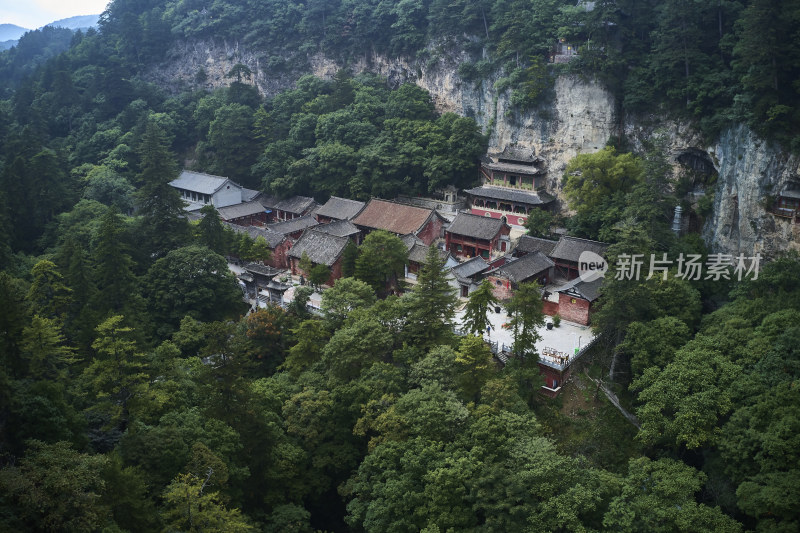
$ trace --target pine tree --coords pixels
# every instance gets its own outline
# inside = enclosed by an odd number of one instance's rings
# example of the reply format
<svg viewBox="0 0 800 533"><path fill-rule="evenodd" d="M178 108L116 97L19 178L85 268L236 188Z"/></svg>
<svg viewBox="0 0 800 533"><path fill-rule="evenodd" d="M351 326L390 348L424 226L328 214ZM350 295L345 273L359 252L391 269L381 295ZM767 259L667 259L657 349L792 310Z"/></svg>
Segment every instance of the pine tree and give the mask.
<svg viewBox="0 0 800 533"><path fill-rule="evenodd" d="M543 305L539 285L535 283L522 283L518 287L507 306L508 312L512 317L509 323L514 333L514 353L524 361L531 357L534 362L536 357L535 344L541 338L536 328L544 325Z"/></svg>
<svg viewBox="0 0 800 533"><path fill-rule="evenodd" d="M23 366L20 354L23 330L28 320L28 312L25 300L25 285L23 281L12 277L4 271L0 271L0 319L0 384L6 371L12 378L21 375ZM3 405L4 395L9 389L0 387L0 405Z"/></svg>
<svg viewBox="0 0 800 533"><path fill-rule="evenodd" d="M72 291L72 301L66 316L65 331L72 342L83 347L88 347L92 341L97 314L95 307L89 303L95 302L97 297L97 289L91 274L91 269L84 250L78 241L71 234L65 241L60 250L60 263L65 272L65 280L67 285Z"/></svg>
<svg viewBox="0 0 800 533"><path fill-rule="evenodd" d="M139 212L142 218L142 237L148 252L153 259L162 257L172 250L186 244L188 233L188 224L183 215L183 202L177 190L170 185L176 174L175 165L172 154L168 151L166 137L164 133L156 123L151 121L147 125L139 151L141 171L138 178L142 186L138 192Z"/></svg>
<svg viewBox="0 0 800 533"><path fill-rule="evenodd" d="M100 413L105 419L111 421L112 425L119 423L125 424L129 416L128 407L129 401L147 388L146 358L138 349L132 328L122 325L125 318L121 315L113 315L96 327L96 338L92 345L97 356L83 372L79 381L93 411Z"/></svg>
<svg viewBox="0 0 800 533"><path fill-rule="evenodd" d="M409 312L407 327L409 333L415 341L415 346L425 351L437 345L449 343L454 338L453 322L458 301L455 289L449 284L444 266L444 260L435 246L430 246L427 253L425 262L420 271L416 284L408 298Z"/></svg>
<svg viewBox="0 0 800 533"><path fill-rule="evenodd" d="M216 253L223 255L229 251L228 239L218 213L213 204L208 204L201 208L200 212L203 216L197 227L199 239L201 243Z"/></svg>
<svg viewBox="0 0 800 533"><path fill-rule="evenodd" d="M135 276L133 272L134 263L127 251L125 243L122 237L123 231L121 219L115 207L111 206L103 217L98 234L97 242L92 258L95 269L94 278L98 287L98 291L93 299L93 307L101 316L109 311L117 313L122 311L135 288Z"/></svg>
<svg viewBox="0 0 800 533"><path fill-rule="evenodd" d="M28 362L29 374L36 379L49 379L54 380L63 379L67 366L74 362L74 349L66 344L64 336L61 331L61 327L57 320L45 318L35 315L32 320L30 326L24 328L22 350Z"/></svg>
<svg viewBox="0 0 800 533"><path fill-rule="evenodd" d="M66 286L62 275L53 262L46 260L41 260L32 269L33 282L27 294L26 298L30 304L42 317L63 319L71 303L72 291Z"/></svg>
<svg viewBox="0 0 800 533"><path fill-rule="evenodd" d="M469 333L481 336L487 329L490 323L487 314L492 306L496 304L497 300L494 296L491 283L487 280L484 280L476 291L469 295L469 301L466 306L463 323L465 333Z"/></svg>

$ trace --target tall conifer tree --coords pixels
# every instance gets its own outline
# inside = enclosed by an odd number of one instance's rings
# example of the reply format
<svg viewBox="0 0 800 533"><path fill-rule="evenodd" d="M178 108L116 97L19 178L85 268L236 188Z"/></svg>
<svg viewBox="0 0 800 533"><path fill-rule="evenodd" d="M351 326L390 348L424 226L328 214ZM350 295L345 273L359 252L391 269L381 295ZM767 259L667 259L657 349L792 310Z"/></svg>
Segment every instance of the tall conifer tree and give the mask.
<svg viewBox="0 0 800 533"><path fill-rule="evenodd" d="M156 123L151 121L147 125L139 150L141 172L138 177L141 185L138 195L139 212L142 217L142 236L150 256L155 259L165 256L168 252L185 244L188 236L188 224L183 215L183 202L178 191L169 184L176 176L175 161L168 149L165 133Z"/></svg>
<svg viewBox="0 0 800 533"><path fill-rule="evenodd" d="M98 235L98 240L92 257L95 268L95 279L99 290L93 299L93 307L102 315L109 311L116 313L121 312L128 301L135 286L135 276L133 272L134 263L127 251L125 243L122 237L123 231L122 223L116 208L112 206L107 211L102 220Z"/></svg>
<svg viewBox="0 0 800 533"><path fill-rule="evenodd" d="M464 319L464 328L465 332L477 335L482 335L489 325L487 314L491 306L497 303L497 300L493 294L491 284L488 280L484 280L476 291L469 296L469 301L466 305Z"/></svg>
<svg viewBox="0 0 800 533"><path fill-rule="evenodd" d="M448 282L443 259L436 246L429 247L425 262L420 271L416 284L413 289L409 299L409 317L407 325L409 332L416 342L416 346L425 350L440 344L446 344L453 339L453 321L458 300L455 290Z"/></svg>

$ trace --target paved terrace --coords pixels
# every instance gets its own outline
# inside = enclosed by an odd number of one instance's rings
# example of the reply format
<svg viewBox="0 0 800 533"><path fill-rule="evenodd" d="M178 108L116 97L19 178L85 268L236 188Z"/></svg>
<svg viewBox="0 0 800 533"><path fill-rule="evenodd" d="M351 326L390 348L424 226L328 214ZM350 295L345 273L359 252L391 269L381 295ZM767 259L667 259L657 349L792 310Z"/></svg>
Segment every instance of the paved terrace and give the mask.
<svg viewBox="0 0 800 533"><path fill-rule="evenodd" d="M561 370L567 367L594 341L595 337L590 327L567 321L562 319L559 327L548 330L546 326L542 326L538 330L541 340L536 343L536 349L543 364ZM510 320L504 308L500 306L500 314L493 309L487 314L493 329L487 334L483 338L491 343L496 343L499 352L510 351L513 344L513 331L502 327ZM463 308L456 313L456 328L461 328L464 312ZM551 317L546 317L546 321L551 321Z"/></svg>

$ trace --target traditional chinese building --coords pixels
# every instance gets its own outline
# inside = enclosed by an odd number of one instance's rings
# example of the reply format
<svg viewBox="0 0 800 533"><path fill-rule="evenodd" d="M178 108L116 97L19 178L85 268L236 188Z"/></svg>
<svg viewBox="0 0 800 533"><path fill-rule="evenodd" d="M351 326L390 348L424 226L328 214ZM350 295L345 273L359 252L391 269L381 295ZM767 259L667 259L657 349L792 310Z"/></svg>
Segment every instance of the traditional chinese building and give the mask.
<svg viewBox="0 0 800 533"><path fill-rule="evenodd" d="M204 205L211 204L217 209L253 200L259 195L259 191L247 189L227 178L194 171L183 170L178 178L170 182L171 186L177 189L182 198L189 204L190 208L198 209Z"/></svg>
<svg viewBox="0 0 800 533"><path fill-rule="evenodd" d="M493 286L493 293L498 300L508 300L521 283L536 282L544 286L552 278L554 263L550 259L539 252L534 252L522 257L508 262L493 270L486 272L485 276Z"/></svg>
<svg viewBox="0 0 800 533"><path fill-rule="evenodd" d="M567 63L574 58L578 56L578 50L576 46L562 38L556 41L553 46L549 58L551 63Z"/></svg>
<svg viewBox="0 0 800 533"><path fill-rule="evenodd" d="M295 196L276 202L273 207L274 215L274 220L281 221L287 221L299 218L310 213L314 208L319 207L313 198L301 196Z"/></svg>
<svg viewBox="0 0 800 533"><path fill-rule="evenodd" d="M455 256L468 258L479 256L487 259L498 253L506 253L510 248L509 234L511 229L502 219L479 216L467 213L459 213L451 224L445 231L446 249Z"/></svg>
<svg viewBox="0 0 800 533"><path fill-rule="evenodd" d="M358 237L360 232L358 228L348 220L334 220L336 221L315 226L315 230L341 237L349 237L354 243L358 243Z"/></svg>
<svg viewBox="0 0 800 533"><path fill-rule="evenodd" d="M294 245L289 253L289 262L292 274L309 277L309 272L305 272L299 265L304 254L309 258L313 266L324 265L330 269L330 275L325 284L332 285L338 279L342 277L342 254L349 240L347 237L341 237L322 232L315 228L307 230Z"/></svg>
<svg viewBox="0 0 800 533"><path fill-rule="evenodd" d="M588 251L603 257L609 245L606 243L575 237L567 236L563 236L548 255L554 261L556 274L566 280L571 280L579 277L579 259L581 254Z"/></svg>
<svg viewBox="0 0 800 533"><path fill-rule="evenodd" d="M470 200L470 210L472 214L500 219L504 217L510 225L524 225L532 209L549 209L555 198L544 190L545 183L544 176L546 172L543 158L534 155L532 151L527 151L506 147L500 154L488 155L482 158L480 170L482 185L465 191Z"/></svg>
<svg viewBox="0 0 800 533"><path fill-rule="evenodd" d="M777 195L773 210L773 214L779 217L789 219L794 222L798 222L798 214L800 211L800 187L793 183Z"/></svg>
<svg viewBox="0 0 800 533"><path fill-rule="evenodd" d="M425 243L414 235L406 235L400 238L404 243L408 251L407 261L405 267L405 277L410 280L415 281L420 270L425 264L430 247L424 244ZM437 250L444 264L444 268L447 269L458 265L458 261L452 257L450 253L445 250Z"/></svg>
<svg viewBox="0 0 800 533"><path fill-rule="evenodd" d="M299 217L285 221L267 225L266 228L271 231L284 235L294 240L299 239L305 230L319 225L315 218L310 215Z"/></svg>
<svg viewBox="0 0 800 533"><path fill-rule="evenodd" d="M439 213L434 210L373 198L352 222L365 234L377 229L386 230L398 236L413 235L420 239L425 245L429 245L436 239L441 237L445 220Z"/></svg>
<svg viewBox="0 0 800 533"><path fill-rule="evenodd" d="M563 319L583 325L589 325L591 321L591 316L593 312L592 305L598 299L600 287L604 279L601 277L595 280L587 282L577 278L556 289L558 296L558 313Z"/></svg>
<svg viewBox="0 0 800 533"><path fill-rule="evenodd" d="M524 235L519 238L513 251L513 257L521 257L534 252L540 252L546 256L550 256L558 241L533 237L528 235Z"/></svg>
<svg viewBox="0 0 800 533"><path fill-rule="evenodd" d="M350 220L356 217L364 208L366 204L363 202L332 196L326 203L315 212L315 216L318 222L323 223L327 223L340 220Z"/></svg>
<svg viewBox="0 0 800 533"><path fill-rule="evenodd" d="M262 225L267 222L267 214L263 205L257 200L218 208L217 210L220 217L223 221L243 226Z"/></svg>
<svg viewBox="0 0 800 533"><path fill-rule="evenodd" d="M451 268L452 280L450 285L457 289L460 297L467 298L473 291L477 289L481 282L483 273L484 273L492 268L480 255L473 258Z"/></svg>
<svg viewBox="0 0 800 533"><path fill-rule="evenodd" d="M227 226L238 234L244 233L254 240L260 237L264 238L270 250L271 254L270 259L264 262L265 265L280 269L285 269L289 267L287 253L291 248L294 241L285 234L273 231L267 228L254 226L244 226L228 223Z"/></svg>

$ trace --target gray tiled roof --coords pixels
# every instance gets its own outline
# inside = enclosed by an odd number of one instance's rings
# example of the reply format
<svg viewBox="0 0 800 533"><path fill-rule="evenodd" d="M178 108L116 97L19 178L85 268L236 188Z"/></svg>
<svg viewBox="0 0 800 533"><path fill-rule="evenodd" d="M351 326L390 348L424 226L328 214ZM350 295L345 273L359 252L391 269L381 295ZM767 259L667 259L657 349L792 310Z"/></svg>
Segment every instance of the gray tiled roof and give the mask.
<svg viewBox="0 0 800 533"><path fill-rule="evenodd" d="M366 204L362 202L333 196L315 213L319 216L331 218L339 220L348 220L354 218L363 209Z"/></svg>
<svg viewBox="0 0 800 533"><path fill-rule="evenodd" d="M555 199L547 193L541 192L525 191L521 190L484 185L471 189L465 190L464 192L471 195L498 200L507 201L532 205L540 205L552 202Z"/></svg>
<svg viewBox="0 0 800 533"><path fill-rule="evenodd" d="M549 255L551 258L564 261L578 262L581 253L588 251L604 256L605 252L609 245L605 243L576 237L566 236L562 236L552 251Z"/></svg>
<svg viewBox="0 0 800 533"><path fill-rule="evenodd" d="M280 200L274 197L262 192L254 199L260 202L265 208L269 210L273 210Z"/></svg>
<svg viewBox="0 0 800 533"><path fill-rule="evenodd" d="M554 266L554 262L540 252L534 252L527 255L509 262L498 268L497 272L506 276L513 281L517 283L523 282Z"/></svg>
<svg viewBox="0 0 800 533"><path fill-rule="evenodd" d="M303 214L313 207L315 203L313 198L301 196L295 196L279 201L274 207L274 209L296 214Z"/></svg>
<svg viewBox="0 0 800 533"><path fill-rule="evenodd" d="M408 253L408 260L421 264L425 264L429 250L429 246L427 246L421 243L415 243L411 248ZM442 260L446 261L449 253L443 250L438 250L440 256Z"/></svg>
<svg viewBox="0 0 800 533"><path fill-rule="evenodd" d="M337 236L347 237L358 233L359 231L357 227L347 220L337 220L330 223L317 226L315 229L322 232Z"/></svg>
<svg viewBox="0 0 800 533"><path fill-rule="evenodd" d="M188 170L183 170L177 179L173 180L170 185L176 188L195 192L203 194L213 194L223 186L226 182L231 181L227 178Z"/></svg>
<svg viewBox="0 0 800 533"><path fill-rule="evenodd" d="M350 240L346 237L341 237L321 232L314 229L305 232L290 250L289 256L300 259L304 252L314 264L323 264L327 266L333 265L341 254L345 247Z"/></svg>
<svg viewBox="0 0 800 533"><path fill-rule="evenodd" d="M504 225L503 220L493 218L465 213L460 212L456 217L447 230L447 232L483 240L491 240L498 234Z"/></svg>
<svg viewBox="0 0 800 533"><path fill-rule="evenodd" d="M429 248L424 245L415 244L408 252L408 260L421 264L425 262Z"/></svg>
<svg viewBox="0 0 800 533"><path fill-rule="evenodd" d="M253 226L243 226L224 222L224 224L238 234L244 233L251 237L254 240L259 237L264 237L270 248L274 249L277 246L286 238L284 234L278 233L275 232L263 227Z"/></svg>
<svg viewBox="0 0 800 533"><path fill-rule="evenodd" d="M558 242L559 241L539 238L527 235L524 235L519 238L515 251L525 253L529 253L539 251L548 257L552 251Z"/></svg>
<svg viewBox="0 0 800 533"><path fill-rule="evenodd" d="M217 208L217 210L220 216L225 220L229 220L256 214L263 213L265 209L261 203L257 201L251 201L244 203L236 204L229 206Z"/></svg>
<svg viewBox="0 0 800 533"><path fill-rule="evenodd" d="M534 166L530 165L508 163L506 162L490 162L483 165L491 170L495 170L497 171L528 175L537 175L544 174L545 171Z"/></svg>
<svg viewBox="0 0 800 533"><path fill-rule="evenodd" d="M401 241L406 245L407 250L411 250L416 244L424 245L424 242L415 235L413 234L408 234L400 237Z"/></svg>
<svg viewBox="0 0 800 533"><path fill-rule="evenodd" d="M562 292L570 294L574 294L590 302L592 302L597 299L599 295L599 291L603 281L602 277L589 282L584 281L579 278L573 280L554 290L557 292Z"/></svg>
<svg viewBox="0 0 800 533"><path fill-rule="evenodd" d="M261 191L246 188L242 187L242 198L243 202L248 202L256 199L258 195L262 194Z"/></svg>
<svg viewBox="0 0 800 533"><path fill-rule="evenodd" d="M243 269L247 271L252 273L256 273L265 276L275 276L285 271L278 269L267 265L251 262L249 262L243 265Z"/></svg>
<svg viewBox="0 0 800 533"><path fill-rule="evenodd" d="M286 221L270 224L265 227L270 230L284 235L289 234L319 225L317 221L310 215L306 215L301 217Z"/></svg>
<svg viewBox="0 0 800 533"><path fill-rule="evenodd" d="M488 263L480 256L476 256L452 268L451 271L457 278L469 278L477 274L485 271L489 269Z"/></svg>

